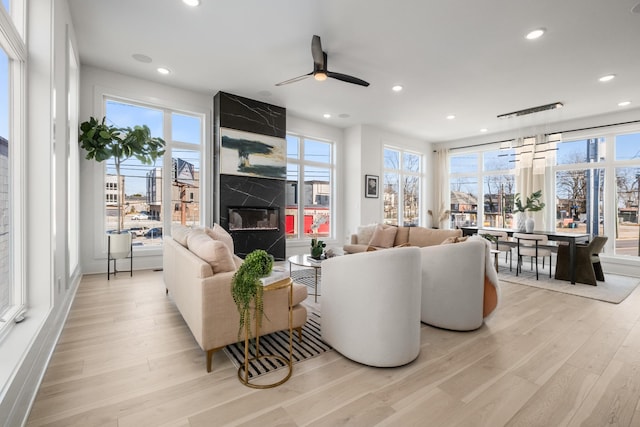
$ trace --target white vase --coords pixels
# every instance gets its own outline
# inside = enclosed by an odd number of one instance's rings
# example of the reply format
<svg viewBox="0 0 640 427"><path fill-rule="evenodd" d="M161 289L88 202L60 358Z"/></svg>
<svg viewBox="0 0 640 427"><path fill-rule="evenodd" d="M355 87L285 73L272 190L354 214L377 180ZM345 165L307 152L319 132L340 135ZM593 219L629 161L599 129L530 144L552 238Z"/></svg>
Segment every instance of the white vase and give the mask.
<svg viewBox="0 0 640 427"><path fill-rule="evenodd" d="M523 212L518 212L516 216L516 229L520 232L525 232L526 230L526 224L527 218L525 213Z"/></svg>
<svg viewBox="0 0 640 427"><path fill-rule="evenodd" d="M535 220L531 217L530 217L526 219L525 225L525 229L526 233L532 233L535 227Z"/></svg>
<svg viewBox="0 0 640 427"><path fill-rule="evenodd" d="M132 235L128 232L120 234L108 234L108 255L109 259L118 259L127 258L131 250Z"/></svg>

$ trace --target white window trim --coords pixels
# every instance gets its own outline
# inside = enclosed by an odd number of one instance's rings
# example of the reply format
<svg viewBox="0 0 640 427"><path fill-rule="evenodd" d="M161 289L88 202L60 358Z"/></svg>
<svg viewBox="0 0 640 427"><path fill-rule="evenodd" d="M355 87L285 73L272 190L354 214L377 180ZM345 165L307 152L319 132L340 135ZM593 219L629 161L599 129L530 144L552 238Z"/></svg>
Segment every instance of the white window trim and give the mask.
<svg viewBox="0 0 640 427"><path fill-rule="evenodd" d="M418 205L419 219L418 226L426 226L426 211L424 208L425 204L426 160L425 156L419 152L387 144L384 143L382 153L382 175L379 180L379 197L384 198L384 175L388 173L391 174L397 174L399 180L398 185L401 185L403 176L417 176L420 184L419 195L419 207ZM405 171L402 167L403 156L405 153L418 156L420 160L420 170L418 173L409 171ZM388 149L399 152L400 154L399 160L401 164L399 164L399 169L390 169L384 167L384 151ZM398 226L401 226L400 221L404 213L404 201L402 196L398 201ZM381 204L382 211L381 216L384 221L384 199Z"/></svg>

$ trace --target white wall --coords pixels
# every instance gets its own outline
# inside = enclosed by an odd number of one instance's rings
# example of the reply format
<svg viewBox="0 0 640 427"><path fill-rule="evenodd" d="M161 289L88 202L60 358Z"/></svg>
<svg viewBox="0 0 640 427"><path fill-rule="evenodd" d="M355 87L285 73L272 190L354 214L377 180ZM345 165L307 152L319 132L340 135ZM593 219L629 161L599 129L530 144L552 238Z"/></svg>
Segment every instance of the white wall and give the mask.
<svg viewBox="0 0 640 427"><path fill-rule="evenodd" d="M385 131L370 125L363 125L351 128L346 131L348 143L346 163L350 169L348 176L348 187L349 201L346 205L345 217L345 230L347 234L355 233L359 225L383 222L383 203L382 190L378 198L364 198L364 175L377 175L379 179L379 188L382 189L383 183L383 155L384 145L412 151L422 154L426 160L424 165L427 176L431 173L431 155L432 147L430 143ZM430 209L432 194L431 179L427 179L422 192L422 208L425 224L428 220L425 210Z"/></svg>
<svg viewBox="0 0 640 427"><path fill-rule="evenodd" d="M107 95L129 100L180 110L206 114L206 119L204 140L207 147L211 147L212 129L213 94L199 93L184 90L88 66L81 66L80 105L80 121L86 120L91 116L99 118L105 116L103 96ZM107 271L106 259L107 257L102 224L104 216L103 208L104 204L103 197L104 164L81 159L80 189L81 235L80 251L83 273L99 273ZM134 252L134 270L162 267L161 250L146 249ZM202 183L203 198L201 207L210 214L204 219L206 224L210 218L211 196L211 179ZM203 162L203 170L210 170L211 151L205 151ZM213 176L205 172L203 176Z"/></svg>

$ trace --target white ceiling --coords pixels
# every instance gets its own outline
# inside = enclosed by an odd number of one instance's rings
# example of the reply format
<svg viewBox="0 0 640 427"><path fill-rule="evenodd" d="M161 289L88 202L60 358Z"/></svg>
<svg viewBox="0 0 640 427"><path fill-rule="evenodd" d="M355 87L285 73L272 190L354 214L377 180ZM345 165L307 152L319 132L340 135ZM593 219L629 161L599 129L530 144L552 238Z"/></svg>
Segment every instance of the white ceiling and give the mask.
<svg viewBox="0 0 640 427"><path fill-rule="evenodd" d="M293 115L342 127L365 124L428 141L439 142L479 135L480 128L488 128L487 134L619 111L619 101L632 100L631 108L640 108L640 14L630 12L639 0L214 0L201 0L201 5L192 9L178 0L69 0L82 63L210 95L223 91L285 107ZM317 33L328 56L328 70L353 75L371 83L367 88L331 79L321 82L309 79L277 88L274 84L312 71L311 38ZM511 119L497 119L496 115L558 101L565 103L565 108ZM528 42L523 35L539 26L548 29L544 37ZM144 54L154 59L150 64L133 60L132 54ZM618 78L603 84L597 78L613 72ZM163 77L154 70L161 65L173 72ZM406 87L400 94L390 90L396 83ZM446 120L448 114L456 114L455 120ZM323 119L323 113L333 114L330 119Z"/></svg>

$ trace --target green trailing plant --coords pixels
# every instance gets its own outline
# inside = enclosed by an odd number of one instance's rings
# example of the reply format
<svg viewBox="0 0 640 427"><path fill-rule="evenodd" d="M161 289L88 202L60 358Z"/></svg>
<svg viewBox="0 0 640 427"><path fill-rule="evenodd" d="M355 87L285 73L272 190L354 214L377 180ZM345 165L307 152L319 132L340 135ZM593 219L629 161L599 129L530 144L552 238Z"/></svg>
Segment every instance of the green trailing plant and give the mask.
<svg viewBox="0 0 640 427"><path fill-rule="evenodd" d="M264 312L263 291L263 287L259 279L270 274L273 267L273 257L263 250L255 250L247 255L241 265L233 276L232 281L231 293L238 310L240 317L238 337L239 341L243 330L250 321L251 317L251 308L254 307L254 317L258 325L261 325Z"/></svg>
<svg viewBox="0 0 640 427"><path fill-rule="evenodd" d="M526 201L523 205L521 193L516 193L514 199L516 212L525 212L529 211L534 212L542 210L545 206L545 203L541 202L542 192L543 191L539 190L531 194L531 196L526 198Z"/></svg>
<svg viewBox="0 0 640 427"><path fill-rule="evenodd" d="M86 153L86 159L101 162L113 158L116 170L118 189L118 217L117 232L120 233L122 226L122 203L124 199L124 190L120 184L121 172L121 164L133 156L143 164L150 165L164 154L165 141L159 137L151 137L151 130L147 125L120 128L106 124L106 116L100 121L93 117L80 124L79 142Z"/></svg>

